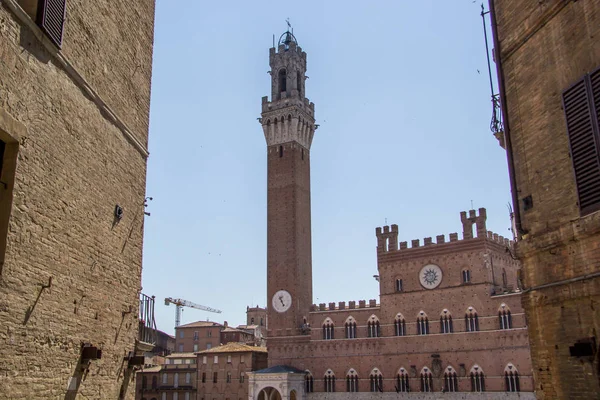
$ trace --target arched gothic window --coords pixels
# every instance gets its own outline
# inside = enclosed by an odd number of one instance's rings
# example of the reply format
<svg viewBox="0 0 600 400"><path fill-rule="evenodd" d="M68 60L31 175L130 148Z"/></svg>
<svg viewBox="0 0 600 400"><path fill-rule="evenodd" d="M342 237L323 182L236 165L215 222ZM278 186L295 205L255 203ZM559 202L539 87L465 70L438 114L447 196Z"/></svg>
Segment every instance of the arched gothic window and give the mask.
<svg viewBox="0 0 600 400"><path fill-rule="evenodd" d="M420 311L420 312L417 318L417 334L420 335L425 335L429 334L429 323L428 318L424 311Z"/></svg>
<svg viewBox="0 0 600 400"><path fill-rule="evenodd" d="M153 376L152 379L152 389L156 389L157 387L157 376Z"/></svg>
<svg viewBox="0 0 600 400"><path fill-rule="evenodd" d="M326 318L326 319L323 323L322 327L323 331L323 339L325 340L329 340L334 339L334 326L333 322L330 318Z"/></svg>
<svg viewBox="0 0 600 400"><path fill-rule="evenodd" d="M284 68L279 71L278 77L279 89L279 93L288 91L287 90L287 72L285 68Z"/></svg>
<svg viewBox="0 0 600 400"><path fill-rule="evenodd" d="M504 371L506 391L509 392L520 392L520 388L519 375L517 370L513 364L509 363L506 367Z"/></svg>
<svg viewBox="0 0 600 400"><path fill-rule="evenodd" d="M358 386L359 380L358 375L354 369L350 369L347 374L346 377L347 388L347 392L358 392L359 390L359 384Z"/></svg>
<svg viewBox="0 0 600 400"><path fill-rule="evenodd" d="M312 375L310 371L308 370L306 370L305 381L305 392L308 393L312 393L314 388L313 386L314 384L314 380Z"/></svg>
<svg viewBox="0 0 600 400"><path fill-rule="evenodd" d="M325 374L324 379L324 391L327 392L335 392L335 375L331 369L328 369Z"/></svg>
<svg viewBox="0 0 600 400"><path fill-rule="evenodd" d="M376 368L375 368L371 371L370 376L370 391L373 392L383 392L383 378L381 372Z"/></svg>
<svg viewBox="0 0 600 400"><path fill-rule="evenodd" d="M485 392L485 378L483 370L477 365L475 365L470 369L471 391L474 392Z"/></svg>
<svg viewBox="0 0 600 400"><path fill-rule="evenodd" d="M348 338L356 338L356 326L357 328L356 322L352 316L348 317L345 323L345 337Z"/></svg>
<svg viewBox="0 0 600 400"><path fill-rule="evenodd" d="M402 314L398 313L396 316L395 321L395 335L398 336L405 336L406 334L406 324L405 319Z"/></svg>
<svg viewBox="0 0 600 400"><path fill-rule="evenodd" d="M421 371L420 377L421 385L421 391L424 392L433 392L433 381L432 374L429 368L428 367L424 367Z"/></svg>
<svg viewBox="0 0 600 400"><path fill-rule="evenodd" d="M400 368L397 375L396 380L396 391L397 393L404 392L410 392L409 379L408 373L407 372L404 368Z"/></svg>
<svg viewBox="0 0 600 400"><path fill-rule="evenodd" d="M368 337L372 338L375 337L380 337L380 323L378 319L375 315L372 315L369 319L367 323L368 333Z"/></svg>
<svg viewBox="0 0 600 400"><path fill-rule="evenodd" d="M168 380L167 374L165 373L163 373L162 376L162 384L167 384Z"/></svg>
<svg viewBox="0 0 600 400"><path fill-rule="evenodd" d="M142 389L146 389L147 387L147 378L146 376L142 376Z"/></svg>
<svg viewBox="0 0 600 400"><path fill-rule="evenodd" d="M444 376L444 391L447 392L457 392L458 390L458 379L457 374L453 367L449 366L445 369Z"/></svg>
<svg viewBox="0 0 600 400"><path fill-rule="evenodd" d="M466 312L465 315L465 321L466 331L469 332L479 331L479 327L478 316L476 311L473 307L469 307Z"/></svg>
<svg viewBox="0 0 600 400"><path fill-rule="evenodd" d="M512 319L510 310L506 304L502 303L498 311L500 329L511 329L512 327Z"/></svg>
<svg viewBox="0 0 600 400"><path fill-rule="evenodd" d="M440 317L440 333L453 333L453 325L451 313L446 309L444 309L441 314Z"/></svg>

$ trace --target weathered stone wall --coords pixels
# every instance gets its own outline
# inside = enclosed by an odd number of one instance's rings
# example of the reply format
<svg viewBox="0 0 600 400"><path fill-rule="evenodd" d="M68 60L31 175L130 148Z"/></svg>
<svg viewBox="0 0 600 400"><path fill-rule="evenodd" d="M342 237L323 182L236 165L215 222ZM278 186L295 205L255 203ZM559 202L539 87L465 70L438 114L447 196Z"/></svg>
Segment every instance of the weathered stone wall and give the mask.
<svg viewBox="0 0 600 400"><path fill-rule="evenodd" d="M598 212L584 216L580 214L564 114L562 107L562 93L585 74L600 67L600 2L592 0L569 1L555 0L524 2L496 0L495 5L498 27L499 55L504 73L508 119L517 186L512 188L517 193L523 228L526 232L518 243L517 252L523 263L524 307L527 315L537 395L541 399L587 399L600 397L600 375L599 350L600 314L597 309L600 302L600 217ZM595 355L590 357L571 357L569 348L579 340L595 338ZM534 206L525 211L522 199L530 194Z"/></svg>
<svg viewBox="0 0 600 400"><path fill-rule="evenodd" d="M146 156L126 136L117 119L127 125L132 135L144 146L147 141L154 7L153 0L134 2L104 0L95 2L69 2L62 51L49 50L40 42L41 32L16 15L13 1L4 1L0 6L0 109L5 117L24 127L18 138L18 155L4 264L0 275L0 398L21 399L74 398L76 391L66 391L69 384L84 398L102 399L133 398L134 384L126 390L132 376L122 358L134 350L137 331L138 296L141 282L142 241L146 166ZM102 349L102 358L92 362L88 372L82 371L78 363L84 341ZM99 106L97 95L115 112L116 118ZM17 136L15 130L2 123L2 135ZM120 222L114 218L117 203L125 210ZM89 83L88 89L75 77L71 67Z"/></svg>

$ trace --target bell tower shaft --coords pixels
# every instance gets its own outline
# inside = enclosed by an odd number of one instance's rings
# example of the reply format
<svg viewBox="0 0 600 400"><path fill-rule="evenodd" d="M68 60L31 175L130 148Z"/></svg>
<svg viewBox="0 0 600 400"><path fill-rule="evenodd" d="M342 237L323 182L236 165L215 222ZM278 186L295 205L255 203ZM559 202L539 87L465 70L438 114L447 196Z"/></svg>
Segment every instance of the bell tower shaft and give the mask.
<svg viewBox="0 0 600 400"><path fill-rule="evenodd" d="M270 49L271 101L263 96L261 121L267 145L268 180L267 247L267 281L269 338L300 335L312 303L312 260L311 237L310 172L310 148L315 131L314 106L305 96L306 53L299 47L289 31L282 36L279 47ZM281 291L288 292L291 297L291 305L286 305L280 297Z"/></svg>

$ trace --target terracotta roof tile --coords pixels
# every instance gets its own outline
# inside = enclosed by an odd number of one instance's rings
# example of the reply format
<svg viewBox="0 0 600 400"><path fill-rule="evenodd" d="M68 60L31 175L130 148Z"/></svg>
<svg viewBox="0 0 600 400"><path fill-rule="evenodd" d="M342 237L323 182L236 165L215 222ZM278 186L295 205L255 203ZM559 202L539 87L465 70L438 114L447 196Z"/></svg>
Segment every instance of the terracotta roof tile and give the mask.
<svg viewBox="0 0 600 400"><path fill-rule="evenodd" d="M222 327L223 325L219 323L210 321L197 321L195 322L194 322L183 325L178 326L177 328L202 327L215 327L219 326Z"/></svg>
<svg viewBox="0 0 600 400"><path fill-rule="evenodd" d="M223 345L206 350L198 352L197 354L205 354L222 353L245 352L252 352L267 353L266 347L249 346L244 344L231 342Z"/></svg>

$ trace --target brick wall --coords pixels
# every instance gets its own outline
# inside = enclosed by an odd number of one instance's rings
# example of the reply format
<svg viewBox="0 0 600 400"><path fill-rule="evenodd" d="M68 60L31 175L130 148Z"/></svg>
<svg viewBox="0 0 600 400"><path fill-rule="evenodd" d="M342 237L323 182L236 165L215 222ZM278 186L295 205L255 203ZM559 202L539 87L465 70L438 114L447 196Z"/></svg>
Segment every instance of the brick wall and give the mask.
<svg viewBox="0 0 600 400"><path fill-rule="evenodd" d="M310 152L295 142L281 144L281 154L278 146L268 147L268 253L268 289L267 298L269 302L268 311L269 331L274 331L267 336L296 335L303 321L303 317L307 316L312 300L311 224L310 215ZM287 312L282 314L275 311L270 303L274 293L284 288L291 294L293 307Z"/></svg>
<svg viewBox="0 0 600 400"><path fill-rule="evenodd" d="M523 262L524 306L528 319L537 396L541 399L581 399L596 398L600 395L599 348L600 321L597 306L600 301L600 213L580 216L564 114L562 108L562 92L586 74L600 67L600 3L591 0L523 2L496 0L495 4L500 60L504 75L506 104L512 149L516 187L511 188L517 192L524 233L517 245L517 253ZM594 356L589 357L571 357L569 348L578 341L595 338ZM533 207L525 211L522 198L531 195Z"/></svg>
<svg viewBox="0 0 600 400"><path fill-rule="evenodd" d="M133 387L126 391L131 375L122 358L134 349L137 332L137 311L141 274L146 162L145 154L128 139L119 123L100 108L92 91L99 95L129 127L129 132L143 144L147 141L154 8L154 1L132 3L123 1L68 2L63 51L49 50L37 39L44 34L20 20L14 12L16 2L4 1L0 7L0 128L1 135L13 135L18 142L18 155L4 264L1 270L0 287L0 392L12 399L74 398L76 391L67 391L68 381L83 397L103 399L133 398ZM92 362L85 379L78 363L83 341L103 349L102 359ZM89 82L92 92L84 88L67 65L72 66ZM113 217L116 204L125 210L120 222Z"/></svg>

